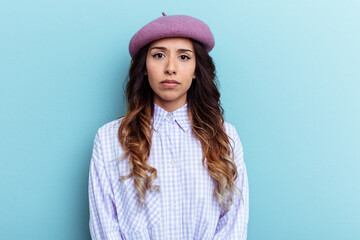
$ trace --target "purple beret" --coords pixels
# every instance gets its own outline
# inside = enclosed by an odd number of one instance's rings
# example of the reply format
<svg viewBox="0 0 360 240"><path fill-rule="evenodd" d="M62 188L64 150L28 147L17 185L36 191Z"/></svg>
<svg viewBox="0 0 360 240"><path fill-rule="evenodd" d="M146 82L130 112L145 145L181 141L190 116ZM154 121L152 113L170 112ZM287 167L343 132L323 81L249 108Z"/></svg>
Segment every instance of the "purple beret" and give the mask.
<svg viewBox="0 0 360 240"><path fill-rule="evenodd" d="M164 38L171 37L181 37L190 38L198 41L204 45L205 49L209 52L211 51L215 44L214 37L208 26L202 21L198 19L189 16L181 15L167 15L163 12L163 16L156 19L152 21L143 27L137 32L135 34L130 41L129 50L131 57L134 57L139 50L144 46L152 41Z"/></svg>

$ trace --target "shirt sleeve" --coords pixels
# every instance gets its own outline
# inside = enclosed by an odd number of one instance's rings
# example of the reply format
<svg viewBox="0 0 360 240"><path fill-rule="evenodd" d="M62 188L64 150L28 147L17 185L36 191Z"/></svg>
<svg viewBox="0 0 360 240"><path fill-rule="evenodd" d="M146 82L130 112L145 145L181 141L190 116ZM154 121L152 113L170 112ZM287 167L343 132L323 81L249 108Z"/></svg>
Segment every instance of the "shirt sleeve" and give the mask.
<svg viewBox="0 0 360 240"><path fill-rule="evenodd" d="M122 239L117 219L117 216L111 186L109 179L105 170L102 146L100 140L99 130L95 137L89 172L89 182L88 186L89 196L89 204L90 216L89 225L91 236L93 240L113 240Z"/></svg>
<svg viewBox="0 0 360 240"><path fill-rule="evenodd" d="M249 193L248 180L246 168L243 158L243 151L241 142L236 131L232 125L232 133L231 135L234 142L234 157L236 165L237 165L238 177L235 182L241 193L241 197L236 194L233 195L233 203L230 208L219 220L217 226L215 235L213 240L219 240L223 239L232 240L247 240L247 231L249 216Z"/></svg>

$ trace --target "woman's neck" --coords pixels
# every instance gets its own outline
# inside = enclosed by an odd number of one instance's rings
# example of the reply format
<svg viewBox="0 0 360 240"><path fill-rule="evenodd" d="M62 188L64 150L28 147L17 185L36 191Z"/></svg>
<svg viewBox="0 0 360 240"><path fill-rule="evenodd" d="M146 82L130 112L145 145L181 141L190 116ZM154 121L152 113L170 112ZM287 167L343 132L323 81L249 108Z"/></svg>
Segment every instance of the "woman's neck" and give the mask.
<svg viewBox="0 0 360 240"><path fill-rule="evenodd" d="M182 107L186 104L186 100L184 101L176 101L178 102L170 101L166 101L162 100L154 99L154 103L158 105L160 107L168 112L172 112L177 110L178 109Z"/></svg>

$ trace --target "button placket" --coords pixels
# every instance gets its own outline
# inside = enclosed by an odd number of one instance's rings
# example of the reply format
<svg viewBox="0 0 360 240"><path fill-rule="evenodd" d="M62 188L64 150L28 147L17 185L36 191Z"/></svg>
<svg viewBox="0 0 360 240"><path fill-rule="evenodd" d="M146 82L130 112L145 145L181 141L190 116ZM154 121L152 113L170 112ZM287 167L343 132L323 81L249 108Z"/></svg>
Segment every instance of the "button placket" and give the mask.
<svg viewBox="0 0 360 240"><path fill-rule="evenodd" d="M181 188L178 184L179 180L179 173L177 168L178 150L177 151L178 146L177 135L178 127L175 121L174 117L171 113L167 113L164 120L167 122L167 133L166 133L170 144L168 149L169 153L167 161L167 166L169 169L168 173L171 175L171 182L169 182L169 186L171 190L169 191L169 195L167 195L167 204L169 208L169 215L167 216L171 224L169 224L169 228L174 229L171 235L175 238L181 236L181 229L178 227L181 223L177 216L182 216L181 203L182 202L181 195Z"/></svg>
<svg viewBox="0 0 360 240"><path fill-rule="evenodd" d="M172 117L170 113L169 112L166 116L166 119L170 121L172 120Z"/></svg>

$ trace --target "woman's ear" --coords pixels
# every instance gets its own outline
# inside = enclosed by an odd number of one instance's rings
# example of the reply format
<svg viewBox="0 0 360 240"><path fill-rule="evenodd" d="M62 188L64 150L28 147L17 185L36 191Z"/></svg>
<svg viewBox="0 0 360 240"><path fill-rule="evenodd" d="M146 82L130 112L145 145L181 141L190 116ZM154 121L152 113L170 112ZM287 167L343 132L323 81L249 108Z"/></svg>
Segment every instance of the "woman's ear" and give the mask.
<svg viewBox="0 0 360 240"><path fill-rule="evenodd" d="M194 72L192 79L196 79L196 74Z"/></svg>
<svg viewBox="0 0 360 240"><path fill-rule="evenodd" d="M144 75L145 76L149 75L147 74L147 70L145 70Z"/></svg>

